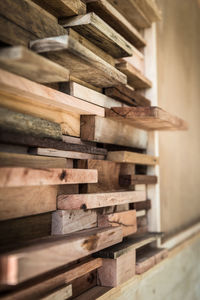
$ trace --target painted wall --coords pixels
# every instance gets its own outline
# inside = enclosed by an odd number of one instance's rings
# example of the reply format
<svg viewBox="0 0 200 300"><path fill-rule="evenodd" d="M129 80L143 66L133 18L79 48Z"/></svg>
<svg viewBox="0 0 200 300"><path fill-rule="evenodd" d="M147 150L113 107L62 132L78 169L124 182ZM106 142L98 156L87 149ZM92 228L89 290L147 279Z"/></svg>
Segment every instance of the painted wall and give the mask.
<svg viewBox="0 0 200 300"><path fill-rule="evenodd" d="M189 131L185 132L171 132L159 134L160 154L160 177L161 199L161 229L166 232L168 236L172 235L200 219L200 7L197 0L158 0L157 2L163 13L163 20L158 24L157 28L158 76L158 97L159 105L168 111L185 119L189 124Z"/></svg>

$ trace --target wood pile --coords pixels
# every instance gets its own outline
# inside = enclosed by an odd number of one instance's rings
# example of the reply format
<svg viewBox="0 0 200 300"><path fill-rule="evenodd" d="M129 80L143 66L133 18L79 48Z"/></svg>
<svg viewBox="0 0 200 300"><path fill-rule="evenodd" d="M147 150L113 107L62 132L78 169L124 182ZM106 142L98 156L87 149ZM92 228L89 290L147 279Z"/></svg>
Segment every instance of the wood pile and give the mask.
<svg viewBox="0 0 200 300"><path fill-rule="evenodd" d="M120 284L137 274L141 274L166 257L168 252L155 246L160 233L148 233L148 212L154 199L147 199L147 185L155 185L158 180L157 176L147 174L147 168L158 165L158 157L147 154L148 130L184 130L188 125L182 120L169 114L160 108L151 106L151 101L144 96L143 90L152 87L151 79L145 76L145 72L143 48L147 45L142 33L143 28L150 27L152 23L160 19L161 15L153 0L114 1L110 0L57 0L53 1L29 0L5 0L0 3L0 202L0 299L96 299L111 288Z"/></svg>

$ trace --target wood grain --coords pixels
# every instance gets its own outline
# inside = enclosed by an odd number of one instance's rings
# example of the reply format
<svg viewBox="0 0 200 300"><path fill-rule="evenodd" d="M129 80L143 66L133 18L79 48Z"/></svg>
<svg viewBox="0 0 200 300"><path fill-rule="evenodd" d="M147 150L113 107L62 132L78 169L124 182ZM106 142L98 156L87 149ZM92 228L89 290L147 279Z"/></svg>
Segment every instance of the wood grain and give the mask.
<svg viewBox="0 0 200 300"><path fill-rule="evenodd" d="M132 185L141 184L156 184L157 182L157 176L151 175L120 175L119 180L120 185L124 187L127 187Z"/></svg>
<svg viewBox="0 0 200 300"><path fill-rule="evenodd" d="M154 165L158 164L158 158L154 156L134 152L122 151L109 151L107 155L107 158L108 160L122 163L130 163L146 165Z"/></svg>

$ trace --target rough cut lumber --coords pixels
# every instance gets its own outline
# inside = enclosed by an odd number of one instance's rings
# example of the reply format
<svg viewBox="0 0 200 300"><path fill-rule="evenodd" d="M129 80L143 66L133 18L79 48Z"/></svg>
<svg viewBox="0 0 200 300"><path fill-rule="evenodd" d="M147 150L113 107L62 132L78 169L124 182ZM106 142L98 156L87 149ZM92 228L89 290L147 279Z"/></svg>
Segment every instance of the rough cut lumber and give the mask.
<svg viewBox="0 0 200 300"><path fill-rule="evenodd" d="M92 229L83 231L80 233L73 233L69 235L48 238L35 241L32 245L30 243L23 248L5 253L0 255L0 260L2 268L2 271L0 279L1 284L14 285L28 279L51 270L62 266L68 263L76 260L119 242L122 241L122 231L120 227L113 228L97 229Z"/></svg>
<svg viewBox="0 0 200 300"><path fill-rule="evenodd" d="M120 101L125 101L122 99L128 99L128 103L132 104L134 106L150 106L151 102L143 96L137 92L133 90L130 90L127 86L119 85L112 88L109 88L105 89L105 94L116 99ZM126 98L123 97L126 96ZM131 103L130 101L131 99Z"/></svg>
<svg viewBox="0 0 200 300"><path fill-rule="evenodd" d="M63 234L65 234L95 227L97 227L97 215L96 211L86 210L88 211L82 210L58 210L52 214L52 235ZM107 227L109 226L105 226L103 227Z"/></svg>
<svg viewBox="0 0 200 300"><path fill-rule="evenodd" d="M25 287L21 287L10 293L6 295L2 298L3 300L16 299L14 300L31 299L35 299L39 298L44 295L50 290L52 290L67 284L67 283L71 282L74 289L74 280L88 274L90 272L102 266L102 261L101 257L96 259L90 259L77 264L73 265L69 268L69 267L64 268L61 272L54 272L53 276L45 276L44 280L39 280L34 284Z"/></svg>
<svg viewBox="0 0 200 300"><path fill-rule="evenodd" d="M99 47L115 58L119 58L127 56L131 56L133 52L132 47L134 47L112 28L94 13L93 12L85 15L70 18L61 20L60 23L66 28L70 27Z"/></svg>
<svg viewBox="0 0 200 300"><path fill-rule="evenodd" d="M9 110L5 108L0 107L0 127L5 130L11 130L11 131L23 134L27 134L42 138L50 138L58 140L62 140L62 134L61 129L59 124L55 123L45 120L20 113Z"/></svg>
<svg viewBox="0 0 200 300"><path fill-rule="evenodd" d="M132 185L141 184L156 184L157 182L157 176L151 175L120 175L119 178L119 184L124 187L127 187Z"/></svg>
<svg viewBox="0 0 200 300"><path fill-rule="evenodd" d="M109 25L113 28L127 40L138 48L145 47L146 43L144 39L140 33L127 21L127 19L106 0L86 0L88 11L93 12L94 12Z"/></svg>
<svg viewBox="0 0 200 300"><path fill-rule="evenodd" d="M107 159L113 161L123 163L130 163L146 165L154 165L158 164L158 158L154 156L150 156L150 155L133 152L123 151L109 151L107 155Z"/></svg>
<svg viewBox="0 0 200 300"><path fill-rule="evenodd" d="M73 209L91 209L111 206L118 205L120 205L128 203L133 203L143 201L146 199L146 195L144 192L136 191L125 191L123 192L104 193L86 194L62 195L59 195L57 201L57 208L60 209L64 210Z"/></svg>
<svg viewBox="0 0 200 300"><path fill-rule="evenodd" d="M58 169L53 169L49 168L43 169L36 169L19 167L17 168L10 168L2 167L0 170L0 187L10 187L29 186L52 185L67 184L86 183L90 182L91 183L95 183L98 179L96 170L67 169L66 168Z"/></svg>
<svg viewBox="0 0 200 300"><path fill-rule="evenodd" d="M128 84L132 85L135 89L140 89L151 88L152 86L152 82L147 78L131 64L127 62L121 62L123 63L116 64L116 67L123 73L127 75L127 78Z"/></svg>
<svg viewBox="0 0 200 300"><path fill-rule="evenodd" d="M60 157L72 159L99 159L101 160L105 158L105 156L103 155L90 154L86 153L71 151L66 151L58 150L50 148L33 148L29 150L29 153L44 156Z"/></svg>
<svg viewBox="0 0 200 300"><path fill-rule="evenodd" d="M30 43L31 49L39 53L43 53L46 57L65 67L69 69L71 75L79 79L98 87L109 87L118 84L126 84L127 80L126 76L111 65L98 56L69 35L63 35L61 36L48 38L34 41Z"/></svg>
<svg viewBox="0 0 200 300"><path fill-rule="evenodd" d="M100 297L110 290L110 288L108 287L104 287L96 286L91 289L90 289L84 293L79 296L73 299L76 300L83 300L87 299L94 300L98 299L98 297Z"/></svg>
<svg viewBox="0 0 200 300"><path fill-rule="evenodd" d="M48 295L41 298L43 300L62 300L69 299L72 295L72 285L68 285L68 286L55 291L50 294L48 294Z"/></svg>
<svg viewBox="0 0 200 300"><path fill-rule="evenodd" d="M98 227L118 226L122 226L123 236L127 236L133 234L137 231L137 227L136 210L129 210L127 211L120 212L109 214L98 214Z"/></svg>
<svg viewBox="0 0 200 300"><path fill-rule="evenodd" d="M135 251L133 248L132 251L130 251L121 256L116 259L111 259L107 258L103 259L103 265L98 270L98 282L100 286L116 287L117 286L125 282L135 275Z"/></svg>
<svg viewBox="0 0 200 300"><path fill-rule="evenodd" d="M55 0L51 1L47 0L33 0L36 4L40 5L42 8L46 10L53 15L58 18L61 17L68 17L81 14L85 14L86 12L86 7L85 3L80 0Z"/></svg>
<svg viewBox="0 0 200 300"><path fill-rule="evenodd" d="M114 0L108 0L113 6L123 14L132 25L139 29L143 29L151 26L151 23L147 16L144 13L136 2L135 0L118 1Z"/></svg>
<svg viewBox="0 0 200 300"><path fill-rule="evenodd" d="M11 219L40 214L56 210L56 206L57 186L40 186L38 187L29 187L7 188L1 188L0 195L0 221Z"/></svg>
<svg viewBox="0 0 200 300"><path fill-rule="evenodd" d="M161 20L161 12L156 4L156 1L152 0L134 0L134 1L140 8L146 16L151 22L155 22Z"/></svg>
<svg viewBox="0 0 200 300"><path fill-rule="evenodd" d="M108 118L102 118L95 116L81 116L81 139L88 141L93 141L102 143L115 144L124 146L128 146L136 148L145 149L147 145L147 132L136 128L128 124L124 124L124 123L117 120L112 120Z"/></svg>
<svg viewBox="0 0 200 300"><path fill-rule="evenodd" d="M33 52L22 46L15 46L17 47L1 48L0 51L0 67L8 71L27 78L34 81L42 83L69 81L69 71L65 68Z"/></svg>

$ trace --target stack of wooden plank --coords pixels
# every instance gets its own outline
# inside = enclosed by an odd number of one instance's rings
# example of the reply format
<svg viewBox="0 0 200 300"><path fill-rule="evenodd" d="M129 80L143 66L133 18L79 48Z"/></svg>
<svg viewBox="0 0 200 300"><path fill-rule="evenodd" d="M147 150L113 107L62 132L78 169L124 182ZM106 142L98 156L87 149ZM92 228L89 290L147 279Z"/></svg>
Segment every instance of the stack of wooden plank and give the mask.
<svg viewBox="0 0 200 300"><path fill-rule="evenodd" d="M147 214L153 199L147 199L147 186L156 184L158 179L155 175L147 175L147 168L158 165L158 157L147 155L148 130L185 129L186 123L156 107L151 107L151 101L143 96L143 89L151 88L152 83L145 75L143 48L146 44L140 30L149 26L160 18L160 13L153 0L133 1L89 0L57 0L53 1L33 0L5 0L0 3L0 194L0 299L95 299L109 289L122 283L138 273L142 273L167 256L166 250L159 249L154 245L160 234L148 232Z"/></svg>

